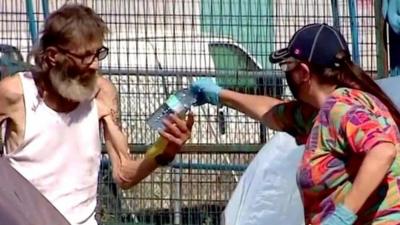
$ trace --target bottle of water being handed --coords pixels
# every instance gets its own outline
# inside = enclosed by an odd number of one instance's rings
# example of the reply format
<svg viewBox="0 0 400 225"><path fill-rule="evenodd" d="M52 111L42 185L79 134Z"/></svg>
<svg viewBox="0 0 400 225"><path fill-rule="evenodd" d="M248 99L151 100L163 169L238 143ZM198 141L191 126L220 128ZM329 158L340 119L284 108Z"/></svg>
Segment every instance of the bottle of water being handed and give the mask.
<svg viewBox="0 0 400 225"><path fill-rule="evenodd" d="M166 128L162 122L165 117L172 113L177 113L179 117L183 118L192 105L196 102L196 98L194 94L190 90L186 89L182 89L169 96L166 102L164 103L153 113L150 116L147 120L148 125L155 130L163 130Z"/></svg>
<svg viewBox="0 0 400 225"><path fill-rule="evenodd" d="M150 116L147 120L147 124L154 130L164 130L165 128L164 124L162 123L163 119L167 116L172 113L177 113L179 117L183 118L186 114L190 108L196 101L196 97L190 90L186 89L181 89L170 96L165 103L164 103L153 113ZM159 137L155 143L147 150L146 154L146 158L154 158L161 165L165 165L169 163L164 161L158 161L156 157L163 153L164 150L168 143L168 142L164 137Z"/></svg>

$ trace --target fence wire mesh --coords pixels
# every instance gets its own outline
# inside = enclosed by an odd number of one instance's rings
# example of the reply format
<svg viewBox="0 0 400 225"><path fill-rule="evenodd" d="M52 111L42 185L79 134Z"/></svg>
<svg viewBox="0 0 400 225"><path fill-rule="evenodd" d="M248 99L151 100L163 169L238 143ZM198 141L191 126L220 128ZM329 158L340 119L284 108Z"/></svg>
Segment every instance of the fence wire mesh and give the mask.
<svg viewBox="0 0 400 225"><path fill-rule="evenodd" d="M51 12L66 3L80 3L91 7L103 18L111 31L106 38L105 45L110 48L110 55L101 64L101 72L110 78L119 90L123 125L129 137L129 142L135 151L144 149L157 138L157 134L149 129L145 122L146 118L162 104L166 97L178 89L187 87L190 82L201 77L213 77L226 88L254 94L266 94L284 99L291 98L278 67L267 62L269 53L285 46L295 30L308 23L324 22L339 28L347 39L354 59L374 77L377 72L375 21L373 0L229 0L46 0L0 0L0 44L18 47L25 59L33 44L32 40L42 27L47 8ZM259 123L230 108L205 105L193 109L196 119L192 138L175 167L162 168L130 191L121 191L112 183L106 154L104 157L100 177L99 206L99 219L107 224L117 223L122 224L136 223L151 224L219 224L219 216L242 172L260 146L269 140L273 132ZM196 153L190 153L194 148Z"/></svg>
<svg viewBox="0 0 400 225"><path fill-rule="evenodd" d="M174 166L160 169L130 190L120 190L113 183L111 177L111 172L108 168L108 161L106 156L103 157L104 163L99 177L98 220L106 224L122 223L127 224L186 224L190 225L213 224L219 224L220 220L220 215L245 168L254 156L255 152L220 152L202 152L198 154L194 154L189 152L181 154L173 165ZM225 158L229 159L230 165L226 164ZM224 155L225 159L220 156Z"/></svg>

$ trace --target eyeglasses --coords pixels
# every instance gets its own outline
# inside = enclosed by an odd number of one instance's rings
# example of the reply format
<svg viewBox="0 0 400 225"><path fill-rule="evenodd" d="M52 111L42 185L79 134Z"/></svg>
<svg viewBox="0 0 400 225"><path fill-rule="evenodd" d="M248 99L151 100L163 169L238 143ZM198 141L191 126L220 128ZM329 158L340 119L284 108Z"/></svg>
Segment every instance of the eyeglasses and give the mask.
<svg viewBox="0 0 400 225"><path fill-rule="evenodd" d="M280 62L279 65L282 71L285 72L289 72L293 70L299 65L300 61L292 57L288 57L290 58L283 60L285 61Z"/></svg>
<svg viewBox="0 0 400 225"><path fill-rule="evenodd" d="M65 54L70 55L78 59L80 59L82 64L87 66L91 65L96 58L99 60L99 61L105 59L108 54L109 50L107 47L103 46L101 48L97 49L95 53L93 54L86 54L82 55L70 52L69 50L57 46L57 48L61 53Z"/></svg>

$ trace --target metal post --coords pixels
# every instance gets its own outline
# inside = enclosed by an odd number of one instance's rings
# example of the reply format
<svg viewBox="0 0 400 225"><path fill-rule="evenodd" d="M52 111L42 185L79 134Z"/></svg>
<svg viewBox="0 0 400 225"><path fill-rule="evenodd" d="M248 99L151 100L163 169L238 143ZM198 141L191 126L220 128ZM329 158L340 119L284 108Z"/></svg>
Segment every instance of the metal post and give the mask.
<svg viewBox="0 0 400 225"><path fill-rule="evenodd" d="M44 17L45 20L48 16L49 12L49 4L48 0L42 0L42 6Z"/></svg>
<svg viewBox="0 0 400 225"><path fill-rule="evenodd" d="M337 30L340 30L340 23L338 2L337 0L331 0L332 13L334 26Z"/></svg>
<svg viewBox="0 0 400 225"><path fill-rule="evenodd" d="M181 184L182 180L181 177L182 169L181 167L176 169L175 169L171 167L171 171L174 172L173 175L174 182L175 186L175 190L173 194L173 198L174 216L174 225L181 225L181 214L182 216L181 207L182 200L181 189ZM182 163L182 157L180 154L177 158L179 163Z"/></svg>
<svg viewBox="0 0 400 225"><path fill-rule="evenodd" d="M375 13L375 23L376 31L375 29L377 56L377 79L387 77L388 73L388 60L387 49L386 30L386 26L382 13L382 0L376 0L374 1Z"/></svg>
<svg viewBox="0 0 400 225"><path fill-rule="evenodd" d="M352 42L352 46L353 60L358 64L360 64L359 45L359 41L357 15L357 4L355 0L348 0L349 8L350 20L351 32Z"/></svg>
<svg viewBox="0 0 400 225"><path fill-rule="evenodd" d="M32 0L26 0L27 17L29 24L29 30L31 35L32 43L35 43L37 38L37 30L36 23L34 15L34 11L33 4Z"/></svg>

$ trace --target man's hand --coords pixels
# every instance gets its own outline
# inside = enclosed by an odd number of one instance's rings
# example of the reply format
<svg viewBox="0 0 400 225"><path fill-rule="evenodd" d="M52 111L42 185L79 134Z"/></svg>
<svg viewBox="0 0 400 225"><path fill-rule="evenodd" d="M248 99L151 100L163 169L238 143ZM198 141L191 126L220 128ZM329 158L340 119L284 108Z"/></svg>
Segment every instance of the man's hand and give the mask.
<svg viewBox="0 0 400 225"><path fill-rule="evenodd" d="M180 119L176 114L170 114L167 120L163 121L166 128L162 131L160 131L160 135L168 141L168 144L160 155L156 156L156 160L162 165L166 164L173 160L176 154L180 151L182 147L191 136L191 132L194 121L191 111L188 116L187 120Z"/></svg>

